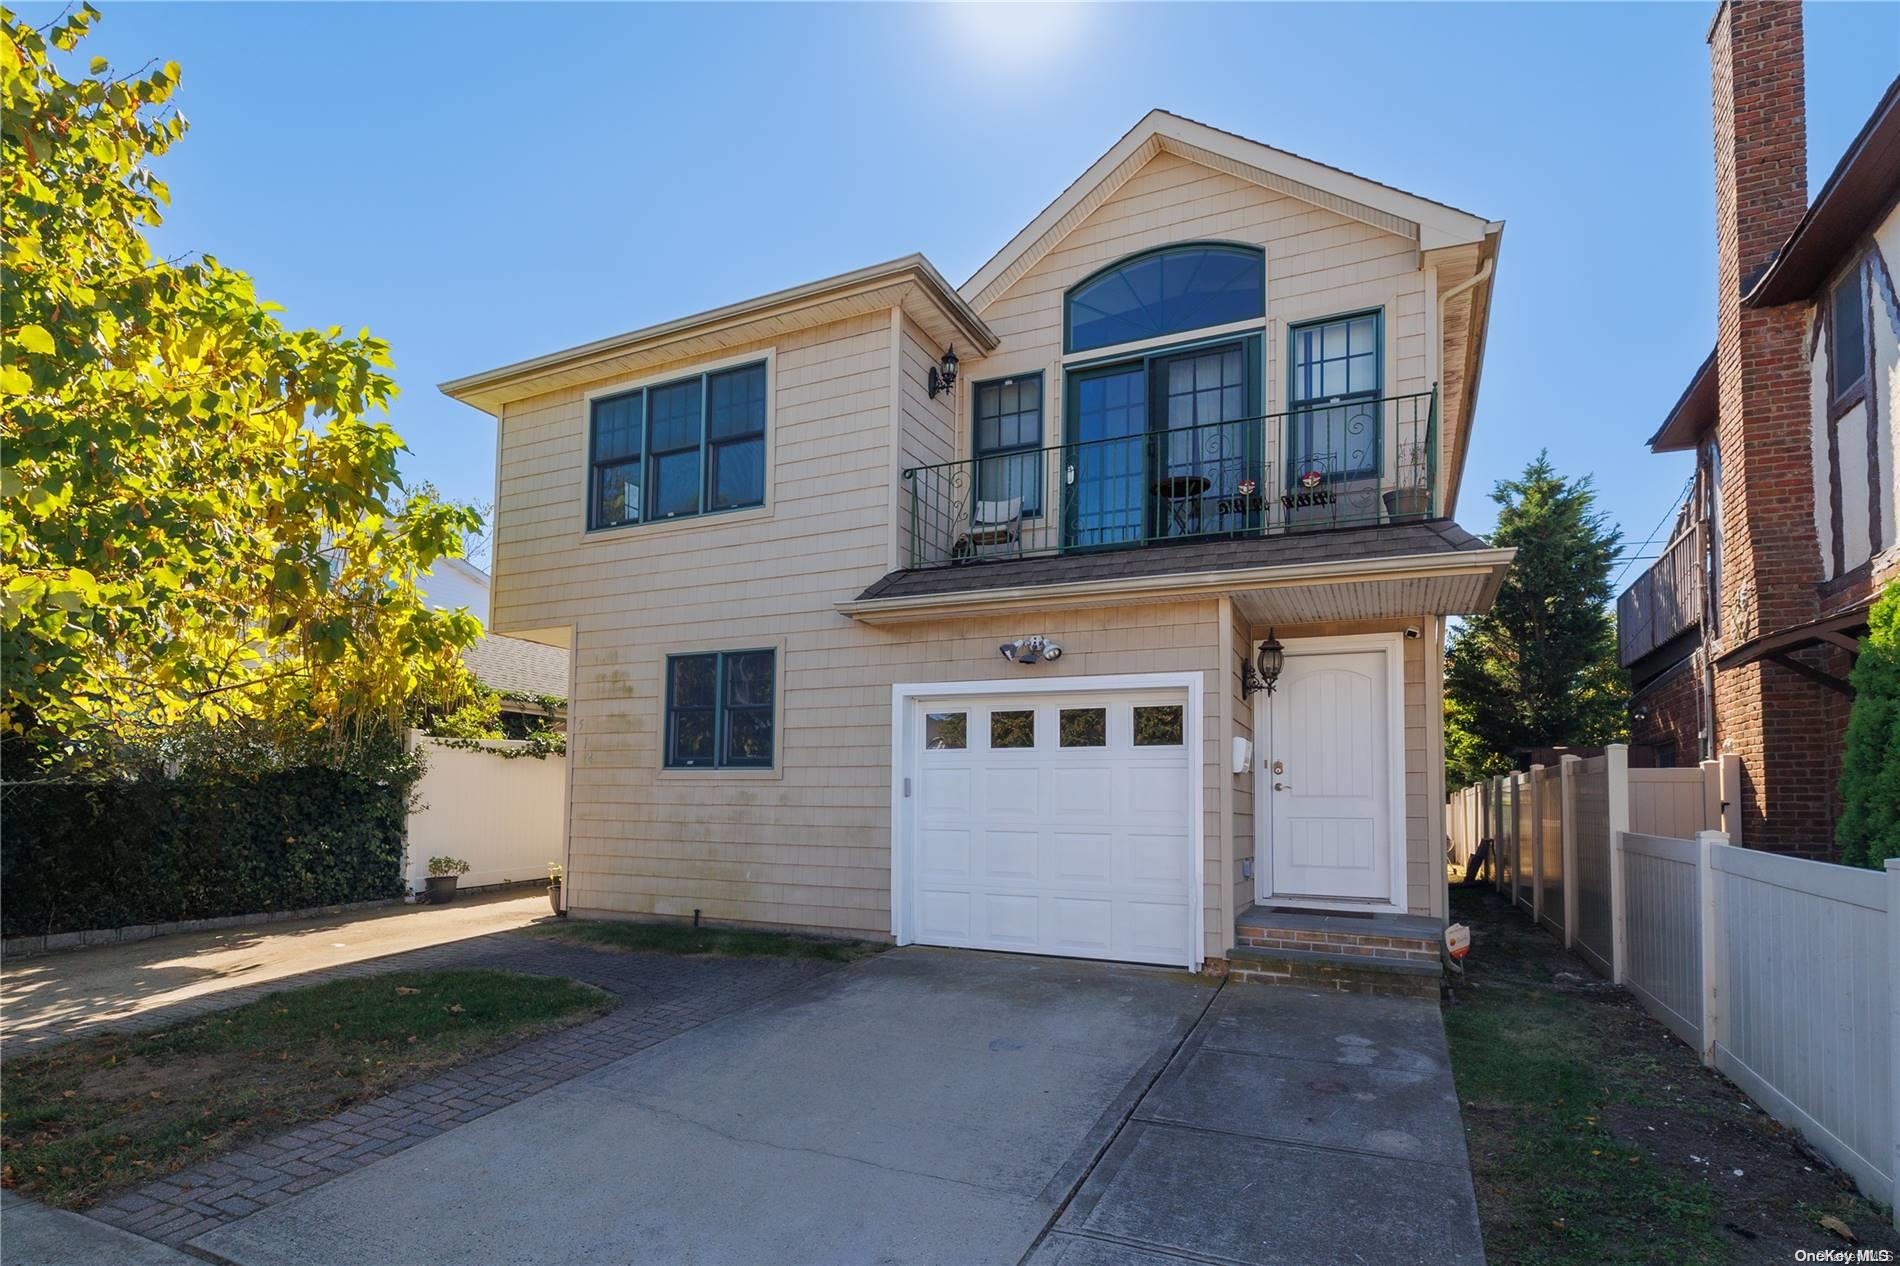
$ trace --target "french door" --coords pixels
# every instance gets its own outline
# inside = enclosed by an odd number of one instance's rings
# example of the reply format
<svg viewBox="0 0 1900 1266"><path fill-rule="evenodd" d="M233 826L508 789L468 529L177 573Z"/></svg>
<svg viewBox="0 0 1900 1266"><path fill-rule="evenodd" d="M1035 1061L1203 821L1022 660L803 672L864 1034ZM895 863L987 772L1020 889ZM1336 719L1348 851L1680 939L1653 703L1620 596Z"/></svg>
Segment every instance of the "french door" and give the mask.
<svg viewBox="0 0 1900 1266"><path fill-rule="evenodd" d="M1122 363L1079 370L1069 375L1063 487L1065 549L1086 549L1239 531L1259 524L1257 492L1260 485L1259 426L1247 423L1260 412L1257 337L1179 352L1164 352Z"/></svg>

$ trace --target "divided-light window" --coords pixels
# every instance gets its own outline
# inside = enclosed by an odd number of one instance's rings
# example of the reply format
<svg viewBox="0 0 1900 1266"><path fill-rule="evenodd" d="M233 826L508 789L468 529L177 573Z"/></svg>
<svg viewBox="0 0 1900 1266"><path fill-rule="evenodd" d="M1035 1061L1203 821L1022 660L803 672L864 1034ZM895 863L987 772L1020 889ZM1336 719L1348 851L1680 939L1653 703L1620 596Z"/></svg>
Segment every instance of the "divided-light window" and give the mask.
<svg viewBox="0 0 1900 1266"><path fill-rule="evenodd" d="M671 655L667 657L665 763L668 768L770 768L773 764L776 679L775 651L768 649Z"/></svg>
<svg viewBox="0 0 1900 1266"><path fill-rule="evenodd" d="M679 518L763 505L765 481L766 371L762 363L702 374L593 400L590 413L590 477L588 527L596 529Z"/></svg>

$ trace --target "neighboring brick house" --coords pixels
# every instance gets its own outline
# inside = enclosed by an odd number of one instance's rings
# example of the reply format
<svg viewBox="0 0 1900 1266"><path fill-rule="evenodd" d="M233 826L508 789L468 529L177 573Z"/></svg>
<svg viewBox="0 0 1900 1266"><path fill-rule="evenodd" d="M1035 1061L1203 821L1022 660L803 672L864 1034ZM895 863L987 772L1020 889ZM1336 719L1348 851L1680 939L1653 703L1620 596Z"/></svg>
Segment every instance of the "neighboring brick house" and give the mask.
<svg viewBox="0 0 1900 1266"><path fill-rule="evenodd" d="M1663 556L1618 600L1622 664L1633 672L1632 739L1684 764L1732 751L1742 760L1741 836L1749 846L1820 856L1832 854L1843 737L1852 695L1847 679L1872 600L1900 568L1895 482L1896 396L1900 387L1900 313L1890 261L1900 261L1900 80L1891 85L1811 205L1807 204L1802 12L1795 4L1739 2L1722 5L1711 29L1719 296L1716 347L1649 442L1654 452L1694 451L1698 462L1690 493Z"/></svg>

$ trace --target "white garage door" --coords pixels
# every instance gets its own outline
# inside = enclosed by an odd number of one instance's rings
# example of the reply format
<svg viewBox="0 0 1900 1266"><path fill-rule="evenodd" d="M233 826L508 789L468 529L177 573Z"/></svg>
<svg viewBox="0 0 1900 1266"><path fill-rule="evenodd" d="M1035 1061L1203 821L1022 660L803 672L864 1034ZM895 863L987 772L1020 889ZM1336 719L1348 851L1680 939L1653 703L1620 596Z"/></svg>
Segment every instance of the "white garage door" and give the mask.
<svg viewBox="0 0 1900 1266"><path fill-rule="evenodd" d="M911 710L907 873L911 939L928 944L1181 965L1195 961L1191 908L1193 875L1187 700L1182 692L1149 691L1035 696L967 696L915 702Z"/></svg>

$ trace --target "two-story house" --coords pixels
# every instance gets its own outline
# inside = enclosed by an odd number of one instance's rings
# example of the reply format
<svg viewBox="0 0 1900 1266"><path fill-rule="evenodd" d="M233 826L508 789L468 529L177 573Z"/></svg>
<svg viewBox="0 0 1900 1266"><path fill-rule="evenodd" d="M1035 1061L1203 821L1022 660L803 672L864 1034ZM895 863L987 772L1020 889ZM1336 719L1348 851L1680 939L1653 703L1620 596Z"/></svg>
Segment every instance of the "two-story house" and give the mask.
<svg viewBox="0 0 1900 1266"><path fill-rule="evenodd" d="M1689 495L1662 556L1619 600L1620 658L1633 675L1632 740L1653 746L1666 761L1687 763L1735 752L1743 772L1738 835L1750 846L1830 858L1839 809L1837 788L1852 691L1847 679L1871 603L1900 569L1895 463L1900 387L1900 307L1891 266L1900 253L1900 80L1891 85L1814 200L1807 203L1802 11L1797 4L1743 2L1723 5L1712 28L1718 271L1717 345L1649 442L1652 452L1693 451L1697 464Z"/></svg>
<svg viewBox="0 0 1900 1266"><path fill-rule="evenodd" d="M499 419L493 627L572 649L566 903L574 916L672 916L1056 955L1333 976L1352 932L1393 931L1434 977L1445 904L1441 674L1445 618L1486 608L1510 560L1451 523L1471 436L1501 224L1158 110L1144 118L959 289L919 254L463 378L442 389ZM1298 928L1314 945L1276 955L1267 944Z"/></svg>

